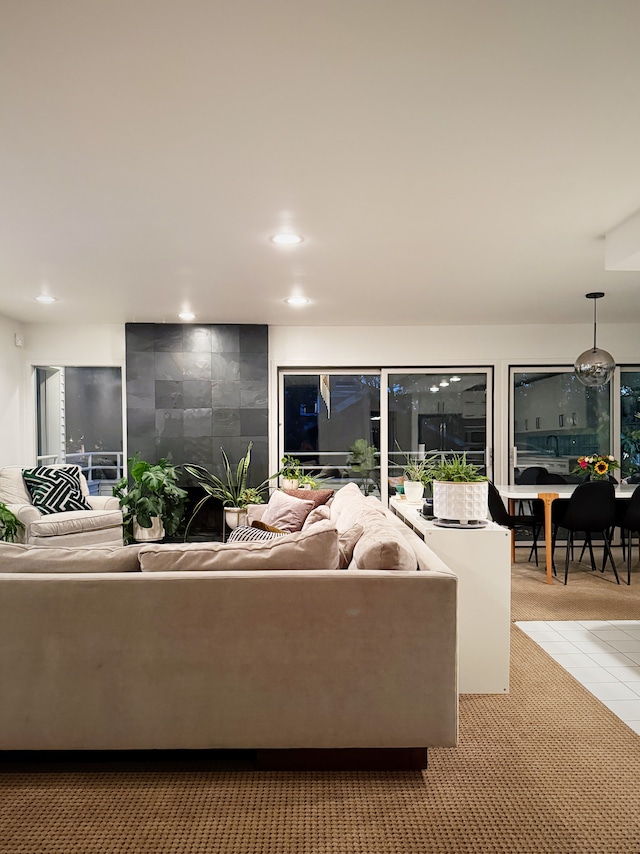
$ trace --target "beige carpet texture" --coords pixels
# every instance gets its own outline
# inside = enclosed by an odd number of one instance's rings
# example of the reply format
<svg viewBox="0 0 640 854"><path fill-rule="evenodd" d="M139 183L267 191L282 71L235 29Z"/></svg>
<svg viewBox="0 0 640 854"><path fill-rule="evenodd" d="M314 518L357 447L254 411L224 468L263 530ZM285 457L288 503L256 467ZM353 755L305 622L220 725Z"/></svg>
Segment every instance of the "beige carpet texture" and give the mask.
<svg viewBox="0 0 640 854"><path fill-rule="evenodd" d="M493 852L536 854L640 854L640 738L513 625L511 693L507 696L463 695L460 702L460 742L458 748L429 751L429 769L423 772L256 772L241 756L120 760L115 757L93 762L51 761L0 762L0 854L53 854L213 852L220 854L383 854ZM640 574L634 573L631 587L614 585L610 577L573 568L568 585L545 585L543 571L518 562L513 567L513 620L554 619L640 619Z"/></svg>

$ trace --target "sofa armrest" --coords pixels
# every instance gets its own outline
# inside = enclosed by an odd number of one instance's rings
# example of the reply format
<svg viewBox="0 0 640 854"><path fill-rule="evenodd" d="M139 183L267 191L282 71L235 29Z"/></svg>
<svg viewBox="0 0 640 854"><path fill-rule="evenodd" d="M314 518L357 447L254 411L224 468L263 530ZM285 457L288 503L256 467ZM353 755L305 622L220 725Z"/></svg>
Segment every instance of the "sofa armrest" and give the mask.
<svg viewBox="0 0 640 854"><path fill-rule="evenodd" d="M31 504L6 504L7 508L15 515L22 524L26 525L41 518L43 513Z"/></svg>
<svg viewBox="0 0 640 854"><path fill-rule="evenodd" d="M111 496L95 496L91 495L86 497L87 502L91 505L92 509L97 510L120 510L120 503L118 498Z"/></svg>

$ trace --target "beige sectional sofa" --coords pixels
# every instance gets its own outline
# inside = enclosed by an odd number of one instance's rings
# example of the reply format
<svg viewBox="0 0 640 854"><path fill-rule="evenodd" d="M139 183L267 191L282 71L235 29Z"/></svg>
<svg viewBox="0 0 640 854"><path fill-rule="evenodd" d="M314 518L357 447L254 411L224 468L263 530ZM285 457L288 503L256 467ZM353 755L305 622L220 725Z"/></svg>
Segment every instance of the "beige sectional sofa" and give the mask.
<svg viewBox="0 0 640 854"><path fill-rule="evenodd" d="M98 750L230 748L256 750L266 765L277 756L300 757L312 767L342 767L340 756L355 758L356 768L380 764L426 764L427 747L456 745L458 712L456 605L456 577L419 538L375 499L365 499L355 486L338 492L322 518L298 532L261 543L218 543L88 549L45 549L3 544L0 553L0 750Z"/></svg>

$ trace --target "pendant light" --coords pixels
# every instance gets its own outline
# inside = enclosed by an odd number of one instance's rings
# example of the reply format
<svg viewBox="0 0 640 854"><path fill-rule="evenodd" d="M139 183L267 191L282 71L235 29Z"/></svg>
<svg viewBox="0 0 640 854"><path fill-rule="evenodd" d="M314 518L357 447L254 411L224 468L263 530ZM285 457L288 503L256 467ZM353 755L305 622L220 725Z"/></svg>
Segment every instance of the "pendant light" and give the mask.
<svg viewBox="0 0 640 854"><path fill-rule="evenodd" d="M587 387L598 387L607 383L612 376L615 366L615 362L611 354L596 347L596 301L604 296L604 292L592 292L585 295L587 299L592 299L594 306L594 329L593 348L585 351L575 360L574 372L579 381Z"/></svg>

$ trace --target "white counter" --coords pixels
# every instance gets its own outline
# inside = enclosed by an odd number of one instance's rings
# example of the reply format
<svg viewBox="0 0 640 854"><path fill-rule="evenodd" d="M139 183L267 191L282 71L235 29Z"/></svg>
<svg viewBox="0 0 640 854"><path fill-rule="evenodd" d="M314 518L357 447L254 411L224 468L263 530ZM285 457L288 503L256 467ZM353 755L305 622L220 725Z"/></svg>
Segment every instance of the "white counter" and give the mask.
<svg viewBox="0 0 640 854"><path fill-rule="evenodd" d="M471 529L442 528L420 514L422 503L415 505L397 497L392 497L389 503L391 509L423 539L427 545L458 575L459 693L505 693L509 692L510 628L511 617L510 604L510 531L492 522L483 528Z"/></svg>

